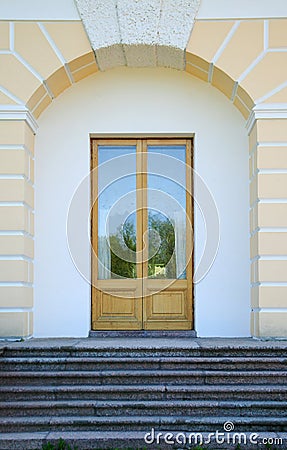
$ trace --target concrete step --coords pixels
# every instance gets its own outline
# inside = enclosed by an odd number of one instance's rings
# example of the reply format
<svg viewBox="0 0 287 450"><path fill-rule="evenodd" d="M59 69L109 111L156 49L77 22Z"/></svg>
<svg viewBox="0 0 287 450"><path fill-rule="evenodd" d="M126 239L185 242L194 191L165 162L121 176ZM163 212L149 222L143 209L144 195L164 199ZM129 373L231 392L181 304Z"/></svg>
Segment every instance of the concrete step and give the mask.
<svg viewBox="0 0 287 450"><path fill-rule="evenodd" d="M153 428L162 432L174 430L189 433L224 431L223 424L228 421L234 423L236 432L283 433L287 428L287 364L286 343L233 342L194 340L177 340L173 341L161 339L141 340L66 340L34 340L30 342L9 344L0 356L0 450L29 450L41 447L42 443L62 437L67 439L70 444L76 444L80 450L96 448L154 448L143 442L143 436Z"/></svg>
<svg viewBox="0 0 287 450"><path fill-rule="evenodd" d="M120 358L124 357L133 359L139 357L203 357L207 358L218 357L226 357L243 358L252 357L256 358L267 357L286 358L286 343L274 342L257 342L252 340L244 345L228 343L224 344L221 340L219 346L215 341L213 345L210 341L198 340L186 340L182 343L176 339L173 346L170 339L163 339L143 340L107 340L100 341L94 340L83 340L79 343L75 343L66 345L60 339L53 343L53 339L45 340L36 340L20 343L8 344L0 350L5 357L52 358L65 358L65 357L82 359L83 358L112 358L110 357ZM200 345L196 344L200 341Z"/></svg>
<svg viewBox="0 0 287 450"><path fill-rule="evenodd" d="M138 357L133 358L129 357L101 357L86 357L82 358L76 357L53 357L49 358L45 357L2 357L0 361L1 371L66 371L64 370L75 371L122 370L124 369L135 370L156 370L160 369L165 370L175 370L179 368L182 370L235 370L239 371L254 370L283 370L287 371L287 358L265 357L199 357L195 356L181 357Z"/></svg>
<svg viewBox="0 0 287 450"><path fill-rule="evenodd" d="M50 385L71 384L77 385L86 384L100 385L113 384L195 384L199 385L210 384L245 384L252 385L253 383L260 384L286 384L287 380L287 371L222 371L207 371L197 370L193 371L177 370L122 370L110 371L70 371L46 372L42 371L38 372L22 371L14 372L4 371L0 372L0 377L2 386L21 385L41 385L45 383Z"/></svg>
<svg viewBox="0 0 287 450"><path fill-rule="evenodd" d="M19 401L28 399L32 401L51 400L145 400L167 400L165 399L200 400L260 400L281 401L287 401L287 385L279 385L275 384L263 385L212 385L140 385L76 385L76 386L65 384L58 386L45 385L37 386L26 385L24 386L0 386L0 392L2 401Z"/></svg>
<svg viewBox="0 0 287 450"><path fill-rule="evenodd" d="M229 416L203 416L198 417L188 416L166 416L162 415L150 416L106 416L102 417L96 416L64 416L54 417L48 416L10 417L0 418L0 433L35 432L62 431L121 431L125 430L136 431L143 431L147 432L153 428L160 430L179 430L185 432L200 432L202 431L213 432L218 429L223 430L223 425L227 422L232 422L237 431L253 431L253 430L274 432L286 430L287 422L287 417L280 417L258 416L249 417Z"/></svg>
<svg viewBox="0 0 287 450"><path fill-rule="evenodd" d="M144 400L140 401L128 400L118 400L102 401L88 400L83 401L76 400L64 401L55 400L57 401L31 401L11 402L13 401L0 402L0 417L13 417L46 416L48 410L50 417L65 416L95 416L99 417L112 416L116 417L123 416L154 416L159 413L166 416L178 416L199 417L224 415L251 417L256 416L283 417L287 418L287 401L229 401L195 400Z"/></svg>
<svg viewBox="0 0 287 450"><path fill-rule="evenodd" d="M139 450L173 448L190 448L202 443L203 447L212 450L218 449L222 450L227 448L227 445L216 443L215 437L210 437L208 432L204 432L195 436L188 432L183 433L178 430L170 429L173 437L169 437L155 429L146 431L109 431L69 432L65 431L59 432L32 432L2 433L0 436L0 446L1 450L22 450L41 449L43 444L51 443L57 445L61 437L64 441L72 447L76 446L78 450L105 449L135 449ZM282 443L286 442L286 433L276 432L271 432L265 433L258 430L254 432L246 432L245 436L241 436L242 444L241 448L245 450L266 449L266 445L262 443L264 439L268 440L273 439L274 447L284 449ZM239 437L231 435L229 439L228 450L237 450ZM167 444L168 441L174 441L176 445ZM145 441L145 434L148 441L148 445ZM224 438L227 443L227 433ZM257 435L254 441L254 433Z"/></svg>

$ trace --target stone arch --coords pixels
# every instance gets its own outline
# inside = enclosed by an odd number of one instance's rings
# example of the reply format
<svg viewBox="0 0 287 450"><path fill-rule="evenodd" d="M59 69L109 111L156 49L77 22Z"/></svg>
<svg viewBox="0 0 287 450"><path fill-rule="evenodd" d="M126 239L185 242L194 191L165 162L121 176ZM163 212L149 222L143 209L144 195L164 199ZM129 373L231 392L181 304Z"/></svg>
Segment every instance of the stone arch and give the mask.
<svg viewBox="0 0 287 450"><path fill-rule="evenodd" d="M77 82L97 72L99 69L93 52L89 52L69 62L70 76L68 78L67 69L64 65L50 75L44 81L31 96L27 102L27 106L36 119L37 119L49 104L65 90L69 88L73 82ZM219 90L228 98L247 120L251 112L254 105L254 101L244 89L229 75L217 67L212 65L206 60L197 55L187 52L185 54L185 66L184 71L212 85Z"/></svg>

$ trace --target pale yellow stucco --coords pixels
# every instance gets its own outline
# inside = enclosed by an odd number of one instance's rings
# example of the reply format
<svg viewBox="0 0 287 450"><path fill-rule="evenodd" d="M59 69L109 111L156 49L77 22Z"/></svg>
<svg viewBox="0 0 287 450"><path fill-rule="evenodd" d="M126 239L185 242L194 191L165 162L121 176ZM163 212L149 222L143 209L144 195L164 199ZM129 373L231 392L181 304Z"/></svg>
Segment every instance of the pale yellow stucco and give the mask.
<svg viewBox="0 0 287 450"><path fill-rule="evenodd" d="M287 226L287 173L276 173L276 169L287 170L287 133L286 118L273 118L254 121L249 140L250 152L250 240L251 268L251 305L253 309L251 316L251 332L256 336L287 336L286 315L275 312L271 308L286 308L287 288L275 283L287 283L287 262L281 256L287 256L287 232L278 229ZM286 75L287 71L287 32L286 19L196 21L186 52L186 72L214 86L226 96L241 113L246 120L252 116L252 109L256 102L283 104L287 101ZM6 51L0 54L0 107L15 105L27 107L36 120L54 99L73 84L98 71L96 60L81 22L18 22L12 27L6 22L0 22L0 49ZM0 286L0 308L32 308L33 304L33 266L34 247L33 243L34 227L34 134L25 120L8 118L0 121L0 160L1 174L7 176L0 179L0 201L12 203L0 207L0 231L19 231L22 235L0 235L0 253L8 258L0 261L0 277L5 286ZM33 331L33 312L0 312L0 328L2 336L30 336ZM272 256L275 260L264 260L264 256ZM265 286L266 282L273 282L274 286ZM27 283L22 286L16 286L12 283ZM8 256L19 257L9 260ZM13 206L13 202L22 203Z"/></svg>

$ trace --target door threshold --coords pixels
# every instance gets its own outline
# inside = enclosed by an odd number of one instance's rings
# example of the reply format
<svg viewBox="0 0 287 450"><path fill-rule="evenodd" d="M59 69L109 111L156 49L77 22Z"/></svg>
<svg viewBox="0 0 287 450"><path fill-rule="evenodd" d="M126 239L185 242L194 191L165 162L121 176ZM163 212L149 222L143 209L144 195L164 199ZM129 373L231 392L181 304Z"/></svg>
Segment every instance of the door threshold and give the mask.
<svg viewBox="0 0 287 450"><path fill-rule="evenodd" d="M132 330L110 331L104 330L106 331L95 331L91 330L88 337L95 338L154 338L196 338L197 334L195 330Z"/></svg>

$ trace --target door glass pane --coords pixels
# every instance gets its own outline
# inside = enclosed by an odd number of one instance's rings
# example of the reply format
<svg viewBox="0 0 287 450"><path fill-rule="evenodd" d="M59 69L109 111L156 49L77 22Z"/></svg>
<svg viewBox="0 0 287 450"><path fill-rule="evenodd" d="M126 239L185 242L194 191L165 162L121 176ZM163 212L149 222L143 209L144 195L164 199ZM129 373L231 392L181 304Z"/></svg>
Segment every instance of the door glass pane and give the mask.
<svg viewBox="0 0 287 450"><path fill-rule="evenodd" d="M114 146L100 145L98 149L98 261L98 279L125 278L136 278L136 195L136 146Z"/></svg>
<svg viewBox="0 0 287 450"><path fill-rule="evenodd" d="M186 168L185 164L186 158L186 149L185 145L161 146L150 146L148 148L148 235L149 239L148 254L148 276L151 278L186 279Z"/></svg>

